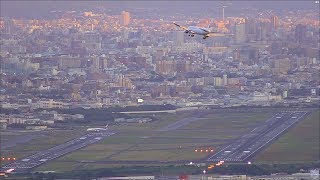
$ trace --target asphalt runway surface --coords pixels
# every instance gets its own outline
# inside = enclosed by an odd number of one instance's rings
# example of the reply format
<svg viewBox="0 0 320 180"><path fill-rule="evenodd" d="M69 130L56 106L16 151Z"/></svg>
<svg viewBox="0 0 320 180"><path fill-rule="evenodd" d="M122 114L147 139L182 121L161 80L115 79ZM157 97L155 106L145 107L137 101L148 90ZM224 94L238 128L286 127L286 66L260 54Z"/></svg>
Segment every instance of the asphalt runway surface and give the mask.
<svg viewBox="0 0 320 180"><path fill-rule="evenodd" d="M170 124L167 126L157 130L157 131L161 131L165 132L166 131L170 131L175 130L181 127L189 124L200 119L202 117L206 115L204 112L199 112L194 114L189 117L184 118L174 123Z"/></svg>
<svg viewBox="0 0 320 180"><path fill-rule="evenodd" d="M49 161L55 159L64 155L72 152L89 145L97 142L105 138L114 134L116 134L115 133L107 131L101 131L99 132L92 132L80 137L54 147L44 151L39 152L30 156L14 162L3 166L2 168L1 166L1 172L3 172L10 169L14 169L14 172L28 172L29 170Z"/></svg>
<svg viewBox="0 0 320 180"><path fill-rule="evenodd" d="M267 145L277 138L289 129L289 128L307 115L307 112L299 111L293 112L284 112L278 113L271 118L262 123L250 132L242 136L218 152L207 159L207 161L215 161L236 162L244 162L248 160L260 150Z"/></svg>

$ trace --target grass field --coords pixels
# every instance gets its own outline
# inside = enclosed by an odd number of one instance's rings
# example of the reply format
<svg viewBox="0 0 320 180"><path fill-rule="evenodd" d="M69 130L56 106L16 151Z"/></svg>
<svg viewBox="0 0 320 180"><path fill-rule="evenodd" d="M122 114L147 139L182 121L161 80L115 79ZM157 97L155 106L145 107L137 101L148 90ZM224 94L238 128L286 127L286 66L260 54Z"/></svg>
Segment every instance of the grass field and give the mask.
<svg viewBox="0 0 320 180"><path fill-rule="evenodd" d="M249 109L242 109L235 111L216 110L207 112L206 115L186 125L175 130L163 132L157 130L182 119L190 116L193 112L186 112L174 114L163 114L155 116L158 120L149 123L141 124L130 124L115 126L111 126L111 130L118 132L114 135L106 138L98 143L89 146L49 162L37 168L36 170L48 170L63 171L87 169L115 167L120 167L120 164L102 164L101 162L93 163L95 161L117 161L134 160L141 161L145 160L156 161L194 160L203 158L209 154L202 153L195 153L194 150L199 148L208 149L213 149L217 151L227 143L244 134L252 130L255 126L273 116L277 109L269 109L265 108L256 110ZM312 161L317 155L315 152L319 150L319 146L316 142L319 138L319 131L318 112L310 116L305 120L301 122L258 156L255 161L262 162L279 162L283 161L287 162L306 150L300 157L295 159L295 161ZM39 150L47 149L58 144L62 143L86 133L84 128L71 131L52 132L47 136L31 140L27 143L16 146L5 152L6 153L16 154L18 158L34 153ZM10 141L10 135L6 135L5 139ZM125 167L130 165L123 164Z"/></svg>
<svg viewBox="0 0 320 180"><path fill-rule="evenodd" d="M268 163L288 163L315 162L320 160L320 131L319 133L320 124L319 123L320 119L319 115L320 111L319 110L314 112L310 115L304 120L300 122L281 137L277 141L262 152L255 158L255 162Z"/></svg>
<svg viewBox="0 0 320 180"><path fill-rule="evenodd" d="M72 153L41 166L36 170L48 170L53 169L61 162L60 166L66 166L73 162L72 169L90 168L95 167L93 162L88 164L84 162L80 166L78 162L85 161L107 160L120 161L141 161L145 160L156 161L194 160L206 157L208 153L197 153L193 151L197 148L210 149L218 150L225 144L250 130L259 123L267 119L272 116L273 112L228 112L228 115L224 112L209 112L204 116L195 121L176 130L169 131L165 132L157 131L159 129L189 116L193 113L187 112L186 113L168 114L163 114L156 116L158 120L151 123L141 124L130 124L119 126L114 126L110 129L117 131L118 133L105 139L98 143ZM102 164L97 162L97 167L113 167L120 165ZM60 167L55 170L64 169Z"/></svg>
<svg viewBox="0 0 320 180"><path fill-rule="evenodd" d="M6 157L14 157L18 158L18 159L35 153L42 150L45 150L60 144L72 139L76 137L78 137L85 133L82 128L81 130L75 130L71 131L67 130L59 131L46 131L38 137L27 142L7 149L5 150L1 149L1 156ZM7 141L13 140L19 135L11 136L6 135L8 136L4 137L8 140ZM20 136L26 135L27 133L23 132L25 133L20 133Z"/></svg>

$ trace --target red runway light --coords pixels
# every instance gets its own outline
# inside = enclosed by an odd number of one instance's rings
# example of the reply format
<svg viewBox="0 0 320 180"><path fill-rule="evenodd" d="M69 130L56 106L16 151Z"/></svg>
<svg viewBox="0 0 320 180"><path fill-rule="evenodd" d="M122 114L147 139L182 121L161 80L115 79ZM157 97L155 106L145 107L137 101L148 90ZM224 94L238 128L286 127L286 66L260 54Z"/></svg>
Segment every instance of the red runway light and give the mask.
<svg viewBox="0 0 320 180"><path fill-rule="evenodd" d="M7 160L10 161L11 159L12 158L8 157Z"/></svg>
<svg viewBox="0 0 320 180"><path fill-rule="evenodd" d="M202 148L201 151L202 152L203 152Z"/></svg>
<svg viewBox="0 0 320 180"><path fill-rule="evenodd" d="M208 152L208 150L205 151Z"/></svg>
<svg viewBox="0 0 320 180"><path fill-rule="evenodd" d="M14 160L16 160L15 156L13 159Z"/></svg>
<svg viewBox="0 0 320 180"><path fill-rule="evenodd" d="M198 152L197 148L196 150L195 148L195 152Z"/></svg>
<svg viewBox="0 0 320 180"><path fill-rule="evenodd" d="M2 156L2 160L5 160L4 156L3 158Z"/></svg>

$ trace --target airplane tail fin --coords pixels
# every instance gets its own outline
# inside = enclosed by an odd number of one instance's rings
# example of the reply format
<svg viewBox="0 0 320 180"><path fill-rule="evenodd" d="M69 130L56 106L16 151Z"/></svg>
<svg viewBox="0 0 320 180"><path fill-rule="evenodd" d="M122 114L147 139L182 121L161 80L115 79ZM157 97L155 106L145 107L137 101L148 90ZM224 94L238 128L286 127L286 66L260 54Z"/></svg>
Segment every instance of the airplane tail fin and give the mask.
<svg viewBox="0 0 320 180"><path fill-rule="evenodd" d="M108 124L104 127L107 129L109 124Z"/></svg>

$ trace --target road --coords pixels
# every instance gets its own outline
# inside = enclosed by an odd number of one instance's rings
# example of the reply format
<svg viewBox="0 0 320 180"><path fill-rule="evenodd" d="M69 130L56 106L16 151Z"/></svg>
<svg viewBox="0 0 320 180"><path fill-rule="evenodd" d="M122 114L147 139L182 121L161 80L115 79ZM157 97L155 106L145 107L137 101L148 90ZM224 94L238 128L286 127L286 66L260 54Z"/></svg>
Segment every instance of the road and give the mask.
<svg viewBox="0 0 320 180"><path fill-rule="evenodd" d="M114 134L116 133L112 132L106 131L101 131L99 132L92 132L80 137L59 145L47 150L39 152L23 159L14 162L6 165L1 168L1 172L10 169L14 169L14 172L28 172L29 170L49 161L55 159L64 155L72 152L89 145L97 142L105 138Z"/></svg>
<svg viewBox="0 0 320 180"><path fill-rule="evenodd" d="M207 159L207 161L216 161L237 162L244 162L248 160L261 149L284 133L289 128L307 115L307 112L299 111L293 112L284 112L278 113L255 128L250 132L242 136L218 152Z"/></svg>

